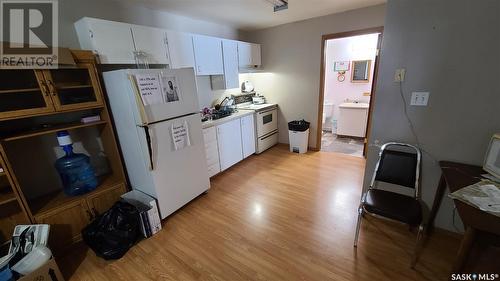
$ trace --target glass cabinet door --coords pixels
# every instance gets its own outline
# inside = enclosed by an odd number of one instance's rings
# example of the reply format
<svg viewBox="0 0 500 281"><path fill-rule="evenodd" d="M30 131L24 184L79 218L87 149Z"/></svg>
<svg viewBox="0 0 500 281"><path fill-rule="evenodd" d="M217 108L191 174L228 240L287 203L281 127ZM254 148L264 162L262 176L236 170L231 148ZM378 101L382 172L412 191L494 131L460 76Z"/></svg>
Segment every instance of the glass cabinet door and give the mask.
<svg viewBox="0 0 500 281"><path fill-rule="evenodd" d="M45 81L41 71L28 69L0 69L0 120L4 120L23 116L27 116L53 112L54 108L49 95L48 86Z"/></svg>
<svg viewBox="0 0 500 281"><path fill-rule="evenodd" d="M65 68L44 70L44 75L55 106L57 110L71 110L89 108L103 105L103 101L99 86L97 83L97 75L94 71L94 68L89 64L80 64L75 68Z"/></svg>

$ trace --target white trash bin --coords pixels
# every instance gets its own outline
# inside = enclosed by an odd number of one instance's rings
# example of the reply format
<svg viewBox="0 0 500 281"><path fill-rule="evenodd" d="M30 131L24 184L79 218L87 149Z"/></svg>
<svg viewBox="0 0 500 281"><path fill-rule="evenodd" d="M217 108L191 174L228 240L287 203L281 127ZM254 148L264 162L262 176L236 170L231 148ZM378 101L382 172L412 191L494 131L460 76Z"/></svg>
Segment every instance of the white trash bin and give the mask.
<svg viewBox="0 0 500 281"><path fill-rule="evenodd" d="M308 149L309 128L308 130L302 132L300 131L293 131L289 130L289 132L290 152L299 153L306 153Z"/></svg>
<svg viewBox="0 0 500 281"><path fill-rule="evenodd" d="M299 121L295 121L289 122L289 138L290 152L299 153L306 153L308 149L309 127L310 123L303 120Z"/></svg>

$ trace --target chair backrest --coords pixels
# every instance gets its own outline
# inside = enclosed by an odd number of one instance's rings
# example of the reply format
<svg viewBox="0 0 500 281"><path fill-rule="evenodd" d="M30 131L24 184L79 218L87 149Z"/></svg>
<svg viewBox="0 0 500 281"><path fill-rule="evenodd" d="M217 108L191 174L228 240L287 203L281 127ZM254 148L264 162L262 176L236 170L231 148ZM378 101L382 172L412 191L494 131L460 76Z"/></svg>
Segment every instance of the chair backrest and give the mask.
<svg viewBox="0 0 500 281"><path fill-rule="evenodd" d="M419 198L420 194L419 182L421 155L420 150L416 147L412 145L401 143L390 142L385 144L382 146L379 154L380 158L375 168L375 171L372 180L371 187L374 187L375 181L389 183L409 188L415 189L415 197ZM390 147L403 147L410 148L413 152L408 152L397 150L391 150Z"/></svg>

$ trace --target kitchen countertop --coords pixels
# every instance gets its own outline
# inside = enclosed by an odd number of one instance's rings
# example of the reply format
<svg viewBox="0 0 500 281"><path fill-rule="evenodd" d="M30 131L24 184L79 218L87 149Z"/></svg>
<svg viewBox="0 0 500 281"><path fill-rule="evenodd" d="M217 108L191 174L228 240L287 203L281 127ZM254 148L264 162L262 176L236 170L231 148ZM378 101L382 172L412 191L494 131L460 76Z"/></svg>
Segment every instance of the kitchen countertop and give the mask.
<svg viewBox="0 0 500 281"><path fill-rule="evenodd" d="M230 116L215 120L211 120L204 122L202 122L202 127L203 129L215 126L221 124L249 115L253 115L255 111L249 110L240 110L237 112L232 113Z"/></svg>

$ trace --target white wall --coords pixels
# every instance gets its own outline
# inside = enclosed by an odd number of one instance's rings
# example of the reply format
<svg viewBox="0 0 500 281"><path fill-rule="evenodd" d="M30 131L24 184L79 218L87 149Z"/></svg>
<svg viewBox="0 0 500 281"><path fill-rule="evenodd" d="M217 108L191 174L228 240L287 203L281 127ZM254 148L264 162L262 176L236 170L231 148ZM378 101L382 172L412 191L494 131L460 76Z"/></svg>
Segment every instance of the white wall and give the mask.
<svg viewBox="0 0 500 281"><path fill-rule="evenodd" d="M324 103L334 103L333 116L333 120L338 120L339 112L339 105L347 100L369 103L371 97L362 94L371 92L374 64L378 38L378 34L369 34L357 36L328 40L325 52L326 56L325 73L325 82ZM351 83L352 65L353 60L371 60L370 78L368 83ZM348 71L345 74L345 80L342 82L338 81L338 72L334 71L334 61L349 61L350 66Z"/></svg>
<svg viewBox="0 0 500 281"><path fill-rule="evenodd" d="M91 17L136 24L164 28L184 32L188 32L231 39L238 39L238 31L230 26L199 20L138 6L128 4L121 1L107 0L59 0L59 46L79 49L80 47L73 23L83 17ZM225 95L225 91L211 91L209 76L201 76L197 78L199 90L199 97L200 107L210 106L213 100L218 99L220 96Z"/></svg>
<svg viewBox="0 0 500 281"><path fill-rule="evenodd" d="M269 102L278 103L280 108L279 123L280 137L279 142L288 143L287 122L296 119L304 119L311 122L310 146L315 146L316 138L319 96L321 49L321 39L322 35L380 26L384 26L385 5L370 7L297 22L261 30L242 34L243 39L262 44L263 68L264 73L251 74L252 78L257 90L266 96Z"/></svg>
<svg viewBox="0 0 500 281"><path fill-rule="evenodd" d="M400 141L411 143L416 142L405 119L399 84L393 82L395 69L403 67L408 71L402 87L404 96L408 102L412 91L430 91L430 97L428 107L408 106L408 115L412 120L421 146L424 150L422 170L422 195L427 207L431 207L441 172L436 161L445 160L481 165L490 139L493 134L500 131L500 119L498 114L500 103L500 85L497 81L500 77L500 34L498 30L500 23L500 1L494 0L475 1L471 0L389 0L381 54L378 83L374 100L374 108L365 177L365 188L371 176L377 159L378 148L374 142ZM445 196L436 220L437 226L451 230L455 229L453 225L453 201Z"/></svg>

